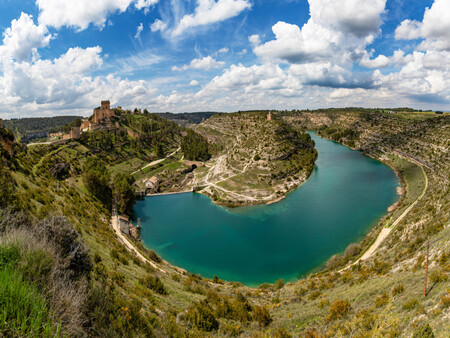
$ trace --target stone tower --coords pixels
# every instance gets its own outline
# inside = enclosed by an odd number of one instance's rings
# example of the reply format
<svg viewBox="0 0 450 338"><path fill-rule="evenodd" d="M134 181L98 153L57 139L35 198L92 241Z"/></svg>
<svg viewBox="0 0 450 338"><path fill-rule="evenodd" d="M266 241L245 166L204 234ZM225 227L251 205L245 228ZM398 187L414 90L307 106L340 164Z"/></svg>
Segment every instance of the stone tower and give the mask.
<svg viewBox="0 0 450 338"><path fill-rule="evenodd" d="M272 120L272 116L270 111L267 115L267 121L271 121Z"/></svg>

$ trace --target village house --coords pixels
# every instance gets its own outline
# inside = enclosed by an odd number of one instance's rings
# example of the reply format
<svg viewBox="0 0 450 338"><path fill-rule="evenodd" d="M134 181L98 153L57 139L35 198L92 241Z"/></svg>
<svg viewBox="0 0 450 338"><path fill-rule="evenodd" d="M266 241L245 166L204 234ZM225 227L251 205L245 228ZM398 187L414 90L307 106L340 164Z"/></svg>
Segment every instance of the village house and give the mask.
<svg viewBox="0 0 450 338"><path fill-rule="evenodd" d="M144 182L145 192L145 194L154 193L158 191L159 187L159 179L155 176L152 177Z"/></svg>
<svg viewBox="0 0 450 338"><path fill-rule="evenodd" d="M130 233L130 222L128 217L118 215L118 223L120 231L125 234L129 235Z"/></svg>

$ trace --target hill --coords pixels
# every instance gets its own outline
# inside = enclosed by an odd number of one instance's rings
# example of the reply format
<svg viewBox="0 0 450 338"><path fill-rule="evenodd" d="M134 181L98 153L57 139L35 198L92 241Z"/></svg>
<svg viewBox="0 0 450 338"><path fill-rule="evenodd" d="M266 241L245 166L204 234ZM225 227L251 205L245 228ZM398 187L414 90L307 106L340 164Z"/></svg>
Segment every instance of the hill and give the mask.
<svg viewBox="0 0 450 338"><path fill-rule="evenodd" d="M22 118L17 119L4 120L5 127L13 131L13 132L18 140L19 138L22 142L27 143L34 140L47 137L49 132L56 131L58 130L58 128L70 123L77 119L81 119L81 116L55 116L53 117Z"/></svg>
<svg viewBox="0 0 450 338"><path fill-rule="evenodd" d="M216 155L203 170L196 171L194 186L200 187L199 191L210 196L216 203L231 206L266 203L283 198L285 194L305 181L312 171L317 154L310 136L305 132L294 129L284 122L274 116L269 119L267 114L263 112L248 112L229 114L217 114L199 125L193 127L195 131L203 135L216 150Z"/></svg>
<svg viewBox="0 0 450 338"><path fill-rule="evenodd" d="M216 114L218 113L214 112L204 112L182 113L172 113L166 112L168 113L155 113L158 115L162 117L172 121L184 127L186 127L193 124L198 124Z"/></svg>
<svg viewBox="0 0 450 338"><path fill-rule="evenodd" d="M18 146L12 157L2 157L0 169L0 285L14 286L0 289L0 301L15 299L11 306L1 307L0 332L5 335L43 335L136 336L290 336L405 336L426 337L432 332L436 337L448 337L449 331L450 291L448 287L450 268L450 198L449 173L450 116L414 112L391 114L368 109L275 112L272 121L267 121L266 114L254 112L215 116L194 128L208 140L207 151L211 156L211 168L201 166L193 171L199 181L211 170L210 179L224 179L232 188L233 172L247 181L247 168L259 169L259 162L268 157L276 160L276 167L264 162L265 169L278 173L284 170L284 156L314 149L299 142L305 129L317 130L320 135L360 150L391 165L401 177L404 191L399 204L387 214L362 242L350 245L345 251L331 258L324 269L291 283L279 282L254 288L216 278L208 280L172 266L129 236L118 237L111 227L111 208L104 196L111 194L120 203L126 196L127 183L122 179L113 179L117 173L132 173L136 180L159 171L167 176L181 168L187 167L180 153L164 158L176 152L189 132L166 120L137 114L127 115L120 119L121 128L129 128L138 133L148 132L144 139L102 131L90 132L63 145L38 145L25 148ZM371 256L365 253L380 234L388 234ZM70 164L68 174L55 176L54 163ZM221 157L229 170L224 173L214 170ZM163 159L154 166L142 169L147 160ZM428 283L424 292L424 281L428 250ZM203 140L196 135L190 140Z"/></svg>

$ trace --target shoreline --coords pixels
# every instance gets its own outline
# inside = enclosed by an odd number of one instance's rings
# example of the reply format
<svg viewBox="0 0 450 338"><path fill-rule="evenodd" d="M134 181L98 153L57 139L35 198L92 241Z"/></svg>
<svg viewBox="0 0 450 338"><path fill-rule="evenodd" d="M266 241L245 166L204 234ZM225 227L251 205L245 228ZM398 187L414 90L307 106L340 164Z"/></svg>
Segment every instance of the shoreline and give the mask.
<svg viewBox="0 0 450 338"><path fill-rule="evenodd" d="M362 252L357 260L336 271L340 272L345 270L358 262L366 259L372 256L377 250L380 245L388 236L395 227L392 226L387 228L382 224L380 222L382 218L392 216L395 211L397 210L401 200L406 195L397 195L401 197L389 207L385 214L369 231L358 243L360 244L371 235L374 230L377 233L363 252ZM365 152L359 149L349 147L342 143L327 139L327 138L315 133L318 136L325 139L346 147L354 151L358 151L362 154L386 165L394 171L400 182L400 187L406 191L407 184L399 169L394 166L390 162L371 154ZM198 192L210 198L213 203L219 206L232 208L256 205L272 205L285 199L289 193L293 191L307 181L314 169L313 169L302 183L294 186L285 193L285 194L267 202L263 201L259 203L250 203L235 205L230 205L218 203L212 199L210 195L206 194L201 191ZM145 196L159 196L179 194L194 192L193 190L186 190L188 191L171 192L152 194ZM164 260L162 261L177 271L187 271L182 268L175 266ZM314 269L317 272L311 271L310 273L316 273L324 270L325 263L317 267L318 270ZM415 204L414 202L408 209L412 209ZM399 156L391 151L390 155ZM228 283L233 283L233 281L224 281ZM292 282L300 279L297 278L291 281ZM253 286L246 285L247 287L254 288ZM395 206L393 210L388 209ZM400 217L396 220L401 221Z"/></svg>

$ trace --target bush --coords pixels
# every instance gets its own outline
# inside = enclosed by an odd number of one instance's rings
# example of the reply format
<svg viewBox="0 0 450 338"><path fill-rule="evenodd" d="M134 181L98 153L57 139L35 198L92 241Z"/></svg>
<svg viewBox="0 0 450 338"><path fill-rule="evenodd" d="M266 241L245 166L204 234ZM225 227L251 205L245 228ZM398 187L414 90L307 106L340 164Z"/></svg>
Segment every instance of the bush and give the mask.
<svg viewBox="0 0 450 338"><path fill-rule="evenodd" d="M161 280L157 277L150 275L152 274L147 274L145 277L140 279L141 284L162 295L167 295L167 292L164 285Z"/></svg>
<svg viewBox="0 0 450 338"><path fill-rule="evenodd" d="M435 284L440 283L438 282L443 282L448 280L448 276L444 271L440 270L433 270L430 275L430 281Z"/></svg>
<svg viewBox="0 0 450 338"><path fill-rule="evenodd" d="M274 338L290 338L293 336L283 327L278 327L275 331L272 336Z"/></svg>
<svg viewBox="0 0 450 338"><path fill-rule="evenodd" d="M352 244L348 245L344 253L346 257L350 258L356 256L361 252L361 248L359 244L354 243L350 243Z"/></svg>
<svg viewBox="0 0 450 338"><path fill-rule="evenodd" d="M68 272L70 272L70 277L77 280L83 276L88 276L93 268L89 252L85 245L83 240L79 236L78 232L70 225L64 217L51 217L42 221L37 225L37 229L47 238L54 243L57 250L65 262L65 267Z"/></svg>
<svg viewBox="0 0 450 338"><path fill-rule="evenodd" d="M326 319L326 323L327 322L341 318L345 317L350 310L351 307L349 302L346 300L337 300L331 305L329 314Z"/></svg>
<svg viewBox="0 0 450 338"><path fill-rule="evenodd" d="M203 300L196 303L189 308L187 312L186 318L192 325L198 329L209 332L219 329L219 323L216 319L213 310L206 300Z"/></svg>
<svg viewBox="0 0 450 338"><path fill-rule="evenodd" d="M253 309L253 320L257 321L259 325L260 328L269 325L272 320L270 314L266 308L267 307L261 306L255 306Z"/></svg>
<svg viewBox="0 0 450 338"><path fill-rule="evenodd" d="M399 284L399 285L393 288L392 293L392 297L396 297L395 296L404 292L404 286L403 284Z"/></svg>
<svg viewBox="0 0 450 338"><path fill-rule="evenodd" d="M416 328L412 337L415 338L434 338L435 336L432 329L429 325L430 324L427 324Z"/></svg>
<svg viewBox="0 0 450 338"><path fill-rule="evenodd" d="M344 264L344 260L345 261L343 256L339 254L336 254L330 258L326 264L326 268L329 269L334 269Z"/></svg>
<svg viewBox="0 0 450 338"><path fill-rule="evenodd" d="M414 298L410 300L404 304L402 308L405 310L410 310L415 308L419 303L417 299L415 298Z"/></svg>
<svg viewBox="0 0 450 338"><path fill-rule="evenodd" d="M387 293L385 291L383 294L375 298L375 305L377 308L382 306L388 303L389 299L389 297Z"/></svg>
<svg viewBox="0 0 450 338"><path fill-rule="evenodd" d="M279 279L275 282L274 287L275 285L275 289L280 290L278 289L284 288L282 287L286 284L285 283L284 279Z"/></svg>

